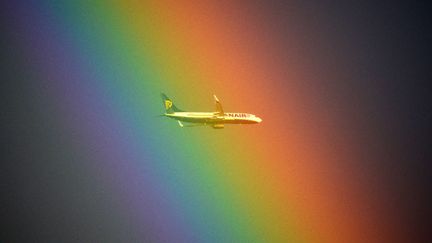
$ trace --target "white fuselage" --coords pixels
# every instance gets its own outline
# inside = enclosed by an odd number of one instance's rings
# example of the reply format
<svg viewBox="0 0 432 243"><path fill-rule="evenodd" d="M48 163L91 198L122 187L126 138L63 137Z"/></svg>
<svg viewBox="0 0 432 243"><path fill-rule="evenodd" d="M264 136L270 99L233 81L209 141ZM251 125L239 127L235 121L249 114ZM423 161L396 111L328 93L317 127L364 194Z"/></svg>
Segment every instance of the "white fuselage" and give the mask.
<svg viewBox="0 0 432 243"><path fill-rule="evenodd" d="M252 114L244 113L237 113L225 112L222 116L217 112L175 112L173 113L166 113L165 116L181 121L193 123L208 124L250 124L261 123L262 119Z"/></svg>

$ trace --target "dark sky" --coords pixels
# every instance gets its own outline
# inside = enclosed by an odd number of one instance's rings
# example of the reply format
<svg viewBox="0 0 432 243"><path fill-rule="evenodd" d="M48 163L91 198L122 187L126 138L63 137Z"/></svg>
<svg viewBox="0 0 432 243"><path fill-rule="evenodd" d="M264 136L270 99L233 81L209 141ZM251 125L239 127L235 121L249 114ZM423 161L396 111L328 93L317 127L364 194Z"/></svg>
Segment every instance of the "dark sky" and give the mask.
<svg viewBox="0 0 432 243"><path fill-rule="evenodd" d="M430 238L427 225L431 217L431 196L430 183L432 176L430 137L432 120L431 85L432 78L430 45L432 42L430 8L428 4L405 1L327 1L293 3L289 1L265 1L257 4L262 12L262 18L266 28L272 28L274 33L279 33L276 39L281 42L289 42L292 31L285 27L293 18L304 18L297 30L304 39L303 52L316 58L307 61L309 66L323 69L321 80L323 92L340 92L339 102L347 102L343 105L348 110L352 120L358 124L357 128L367 137L364 146L369 148L369 152L377 155L365 154L364 158L374 158L381 163L365 165L365 167L375 166L380 173L385 184L376 186L388 195L386 200L389 210L394 215L390 216L403 234L413 242L419 242L423 239ZM289 50L279 50L284 61L289 62ZM298 16L293 17L286 13L296 12L292 9L300 10ZM337 70L338 76L332 76L333 70Z"/></svg>
<svg viewBox="0 0 432 243"><path fill-rule="evenodd" d="M431 83L432 79L430 46L432 42L430 8L427 3L404 1L261 1L253 4L251 16L262 24L258 27L274 35L270 37L279 48L273 51L280 63L296 64L292 59L292 53L302 53L308 58L298 65L311 67L311 79L320 79L320 84L313 83L315 91L322 96L331 95L334 103L338 104L348 122L341 124L352 130L346 134L355 136L364 149L359 152L359 156L363 156L364 165L357 165L359 170L372 168L379 175L381 184L376 186L376 191L385 195L389 216L395 223L398 233L405 236L400 239L418 242L429 237L427 225L431 217L431 196L430 183L432 176L430 137L432 120ZM288 43L284 49L280 43ZM306 90L313 85L305 84ZM297 34L294 41L292 37L293 33ZM292 50L293 45L298 49Z"/></svg>

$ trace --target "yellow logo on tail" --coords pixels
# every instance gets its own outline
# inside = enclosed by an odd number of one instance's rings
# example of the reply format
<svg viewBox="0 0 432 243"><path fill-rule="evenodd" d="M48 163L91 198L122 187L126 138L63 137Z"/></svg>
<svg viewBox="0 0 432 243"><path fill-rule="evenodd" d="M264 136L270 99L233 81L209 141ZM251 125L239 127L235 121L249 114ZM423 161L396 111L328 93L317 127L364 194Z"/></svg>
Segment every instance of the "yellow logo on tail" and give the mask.
<svg viewBox="0 0 432 243"><path fill-rule="evenodd" d="M172 102L169 100L165 100L165 104L166 110L170 109L172 106Z"/></svg>

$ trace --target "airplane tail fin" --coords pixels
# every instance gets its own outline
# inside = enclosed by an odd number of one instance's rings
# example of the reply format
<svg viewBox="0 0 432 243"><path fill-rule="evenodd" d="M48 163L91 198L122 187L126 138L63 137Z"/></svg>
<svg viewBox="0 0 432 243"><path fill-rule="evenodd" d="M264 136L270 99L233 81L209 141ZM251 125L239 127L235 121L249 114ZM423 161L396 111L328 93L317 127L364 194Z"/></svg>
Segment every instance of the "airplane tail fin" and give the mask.
<svg viewBox="0 0 432 243"><path fill-rule="evenodd" d="M161 95L166 112L167 113L182 112L182 110L178 109L174 104L171 99L167 97L164 93L161 93Z"/></svg>

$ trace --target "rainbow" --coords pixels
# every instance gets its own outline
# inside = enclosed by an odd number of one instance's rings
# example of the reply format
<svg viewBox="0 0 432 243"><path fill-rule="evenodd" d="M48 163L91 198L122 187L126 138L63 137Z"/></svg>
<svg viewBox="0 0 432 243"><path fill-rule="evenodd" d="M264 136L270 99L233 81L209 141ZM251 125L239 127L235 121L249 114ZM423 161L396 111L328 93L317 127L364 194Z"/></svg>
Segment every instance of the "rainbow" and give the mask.
<svg viewBox="0 0 432 243"><path fill-rule="evenodd" d="M22 17L15 25L23 34L22 44L30 64L44 82L35 85L43 86L50 102L57 104L56 115L61 128L74 134L74 138L81 146L70 149L75 153L91 157L92 164L84 165L112 195L120 212L142 233L143 239L166 242L355 242L374 238L382 228L377 214L368 210L375 202L366 195L367 184L356 184L350 179L359 177L354 168L344 167L344 161L358 159L345 132L339 128L337 114L326 113L324 104L317 103L313 88L308 87L307 67L304 58L293 50L289 62L277 55L277 49L290 44L271 39L272 30L263 28L258 9L232 2L206 1L108 1L71 1L67 4L54 2L15 7ZM206 128L181 129L171 120L157 117L163 110L159 92L166 92L180 108L187 110L204 111L214 109L212 95L217 94L227 111L246 111L263 118L263 123L253 126L227 126L223 131ZM372 222L377 226L373 229L368 225Z"/></svg>

